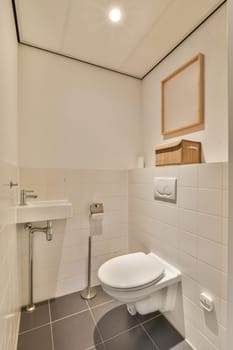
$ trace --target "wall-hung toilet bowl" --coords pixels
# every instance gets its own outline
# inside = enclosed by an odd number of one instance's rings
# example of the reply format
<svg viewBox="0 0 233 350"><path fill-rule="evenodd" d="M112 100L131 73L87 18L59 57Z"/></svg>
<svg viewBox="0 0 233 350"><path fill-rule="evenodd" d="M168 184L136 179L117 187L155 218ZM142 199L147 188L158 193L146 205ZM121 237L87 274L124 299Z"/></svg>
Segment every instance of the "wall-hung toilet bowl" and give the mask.
<svg viewBox="0 0 233 350"><path fill-rule="evenodd" d="M181 278L181 272L153 253L146 254L141 252L121 256L111 259L103 264L99 269L98 276L104 291L115 299L119 301L127 304L128 310L131 314L136 314L137 311L141 314L146 314L158 310L163 312L172 310L175 306L177 290L177 285Z"/></svg>

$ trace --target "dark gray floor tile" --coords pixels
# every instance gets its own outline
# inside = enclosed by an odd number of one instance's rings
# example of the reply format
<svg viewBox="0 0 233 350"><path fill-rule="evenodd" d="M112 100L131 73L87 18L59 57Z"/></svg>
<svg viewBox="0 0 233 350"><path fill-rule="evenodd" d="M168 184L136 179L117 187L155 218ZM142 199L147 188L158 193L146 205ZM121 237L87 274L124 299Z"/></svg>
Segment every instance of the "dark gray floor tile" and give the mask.
<svg viewBox="0 0 233 350"><path fill-rule="evenodd" d="M82 350L100 343L101 341L98 333L96 329L89 310L81 313L67 318L53 323L52 325L54 341L54 350Z"/></svg>
<svg viewBox="0 0 233 350"><path fill-rule="evenodd" d="M79 312L84 310L88 308L86 301L81 298L80 293L73 293L68 295L67 295L54 299L50 300L50 305L51 315L52 321L62 318L65 316Z"/></svg>
<svg viewBox="0 0 233 350"><path fill-rule="evenodd" d="M193 350L192 347L186 342L184 341L180 343L174 347L173 346L171 350Z"/></svg>
<svg viewBox="0 0 233 350"><path fill-rule="evenodd" d="M114 338L113 339L106 342L105 343L106 350L156 350L156 348L151 341L147 335L142 329L139 325L138 327L135 328Z"/></svg>
<svg viewBox="0 0 233 350"><path fill-rule="evenodd" d="M97 293L96 297L88 301L89 306L91 307L98 306L96 305L102 304L111 300L113 299L110 296L104 292L101 286L95 286Z"/></svg>
<svg viewBox="0 0 233 350"><path fill-rule="evenodd" d="M137 313L136 316L136 317L140 323L142 323L150 320L153 319L153 318L158 316L162 314L158 311L150 313L149 314L143 315Z"/></svg>
<svg viewBox="0 0 233 350"><path fill-rule="evenodd" d="M44 326L40 328L27 332L23 334L19 335L18 341L18 345L17 350L52 350L51 330L49 324L48 326Z"/></svg>
<svg viewBox="0 0 233 350"><path fill-rule="evenodd" d="M20 332L21 332L34 328L38 327L44 324L49 323L49 313L48 302L46 301L47 302L43 302L36 304L36 308L34 312L30 313L27 312L23 310L21 314L20 327Z"/></svg>
<svg viewBox="0 0 233 350"><path fill-rule="evenodd" d="M138 320L130 315L127 310L126 305L120 305L116 302L112 302L92 309L93 314L96 321L101 334L104 340L106 340L111 337L116 335L121 332L126 330L138 324Z"/></svg>
<svg viewBox="0 0 233 350"><path fill-rule="evenodd" d="M170 350L170 349L184 340L183 338L176 330L166 319L163 315L160 316L152 320L147 322L143 325L154 341L160 350Z"/></svg>

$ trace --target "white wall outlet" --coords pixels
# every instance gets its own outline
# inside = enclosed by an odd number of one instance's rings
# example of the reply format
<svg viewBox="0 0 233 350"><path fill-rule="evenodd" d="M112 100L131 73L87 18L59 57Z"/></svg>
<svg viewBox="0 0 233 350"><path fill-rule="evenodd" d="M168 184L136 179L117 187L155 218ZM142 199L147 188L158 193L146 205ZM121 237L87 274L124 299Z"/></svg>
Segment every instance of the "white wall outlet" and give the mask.
<svg viewBox="0 0 233 350"><path fill-rule="evenodd" d="M176 202L177 192L177 179L173 177L154 177L154 199L161 200L165 201Z"/></svg>
<svg viewBox="0 0 233 350"><path fill-rule="evenodd" d="M214 302L212 298L208 295L204 293L201 293L200 296L200 304L202 308L203 309L209 312L213 311L214 307Z"/></svg>

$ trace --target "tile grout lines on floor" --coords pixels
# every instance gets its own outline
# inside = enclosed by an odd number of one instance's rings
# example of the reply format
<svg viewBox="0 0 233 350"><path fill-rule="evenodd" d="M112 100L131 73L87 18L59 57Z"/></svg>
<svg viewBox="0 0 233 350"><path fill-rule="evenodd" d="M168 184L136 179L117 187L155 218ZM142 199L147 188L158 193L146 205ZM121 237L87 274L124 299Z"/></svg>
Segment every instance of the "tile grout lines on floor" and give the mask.
<svg viewBox="0 0 233 350"><path fill-rule="evenodd" d="M137 328L141 327L146 334L149 338L153 345L155 346L156 350L159 350L158 346L155 343L143 326L143 324L144 324L155 319L156 318L161 316L161 314L159 314L149 319L142 322L137 318L136 317L138 324L134 326L120 332L111 337L108 338L104 340L102 337L101 333L97 324L95 320L94 316L91 310L100 306L114 301L115 300L111 300L111 301L97 305L94 307L93 308L89 307L89 311L90 311L91 315L96 327L102 341L102 345L105 345L105 343L114 339L136 328ZM93 348L87 348L89 349L84 349L86 350L90 350ZM100 344L95 344L98 345ZM89 304L87 305L89 306Z"/></svg>
<svg viewBox="0 0 233 350"><path fill-rule="evenodd" d="M50 323L53 324L57 322L61 321L70 317L75 316L79 314L83 313L90 310L88 306L86 309L70 314L67 315L54 320L51 319L51 321L47 322L35 327L28 329L24 331L19 332L19 335L24 335L22 334L28 333L35 330L42 328L42 327L50 325ZM105 305L113 302L113 300L111 300L94 306L92 307L90 307L90 309L94 309ZM48 302L49 312L49 316L51 317L51 313L50 302L49 300L45 300Z"/></svg>
<svg viewBox="0 0 233 350"><path fill-rule="evenodd" d="M53 330L52 325L51 310L50 305L50 301L48 300L49 317L50 323L51 338L52 344L52 350L55 350L54 343Z"/></svg>
<svg viewBox="0 0 233 350"><path fill-rule="evenodd" d="M52 325L53 324L66 319L86 312L89 310L88 308L74 313L72 313L67 315L51 321Z"/></svg>
<svg viewBox="0 0 233 350"><path fill-rule="evenodd" d="M88 301L86 299L86 303L88 307L89 311L91 315L91 317L94 323L100 338L101 342L98 344L93 344L96 345L100 345L100 344L104 346L105 348L104 343L104 341L102 335L96 322L93 314L89 305ZM90 347L87 349L86 350L90 349Z"/></svg>
<svg viewBox="0 0 233 350"><path fill-rule="evenodd" d="M174 332L179 333L174 329L173 334L168 326L169 321L165 320L164 316L158 312L143 316L139 315L133 316L134 320L128 320L130 316L126 311L126 307L122 304L116 303L106 295L99 286L99 297L94 300L81 300L80 292L75 295L71 292L71 300L67 297L63 298L58 297L58 303L53 303L52 299L45 301L46 307L42 305L42 310L38 304L38 311L30 317L23 317L24 325L21 329L27 329L20 333L21 339L19 350L33 350L35 345L35 350L47 349L56 350L72 349L76 343L72 343L73 335L79 349L88 350L105 349L115 349L116 345L121 349L132 348L136 350L148 349L161 350L164 340L166 343L166 338L171 336L171 345L177 341L177 334L173 340ZM93 330L88 333L88 338L82 341L82 335L77 336L75 329L70 331L69 325L74 324L79 325L74 322L83 322L80 320L85 320L85 324ZM157 332L151 331L153 325L160 328ZM60 342L61 337L67 338L62 346ZM181 345L180 349L192 349L185 345ZM134 335L140 335L140 341L135 340ZM43 348L43 339L49 344ZM45 335L45 338L38 340L40 334ZM158 332L161 327L161 336L157 339ZM108 314L106 320L101 322L102 318ZM114 324L123 321L122 326ZM109 327L114 329L111 331L106 331ZM34 328L28 329L26 328L33 326L34 324ZM84 333L86 328L82 327ZM81 310L76 312L73 310ZM28 346L29 342L32 345ZM93 338L95 332L96 336Z"/></svg>
<svg viewBox="0 0 233 350"><path fill-rule="evenodd" d="M155 350L159 350L159 348L157 344L156 344L152 338L143 325L145 323L146 323L145 321L142 325L140 322L140 326L146 334L155 347L157 349Z"/></svg>
<svg viewBox="0 0 233 350"><path fill-rule="evenodd" d="M50 322L49 322L42 324L42 325L31 328L21 332L19 332L19 336L22 335L27 334L25 333L30 333L32 331L37 330L46 326L49 326L50 324Z"/></svg>

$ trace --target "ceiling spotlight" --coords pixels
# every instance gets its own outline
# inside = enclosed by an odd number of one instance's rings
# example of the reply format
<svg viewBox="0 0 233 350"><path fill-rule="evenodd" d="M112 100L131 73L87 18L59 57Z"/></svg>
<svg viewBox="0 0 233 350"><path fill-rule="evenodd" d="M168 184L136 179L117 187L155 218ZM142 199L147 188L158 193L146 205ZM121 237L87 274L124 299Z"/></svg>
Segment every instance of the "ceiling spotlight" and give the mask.
<svg viewBox="0 0 233 350"><path fill-rule="evenodd" d="M120 10L116 8L113 8L109 13L109 19L113 22L119 22L121 18L122 15Z"/></svg>

